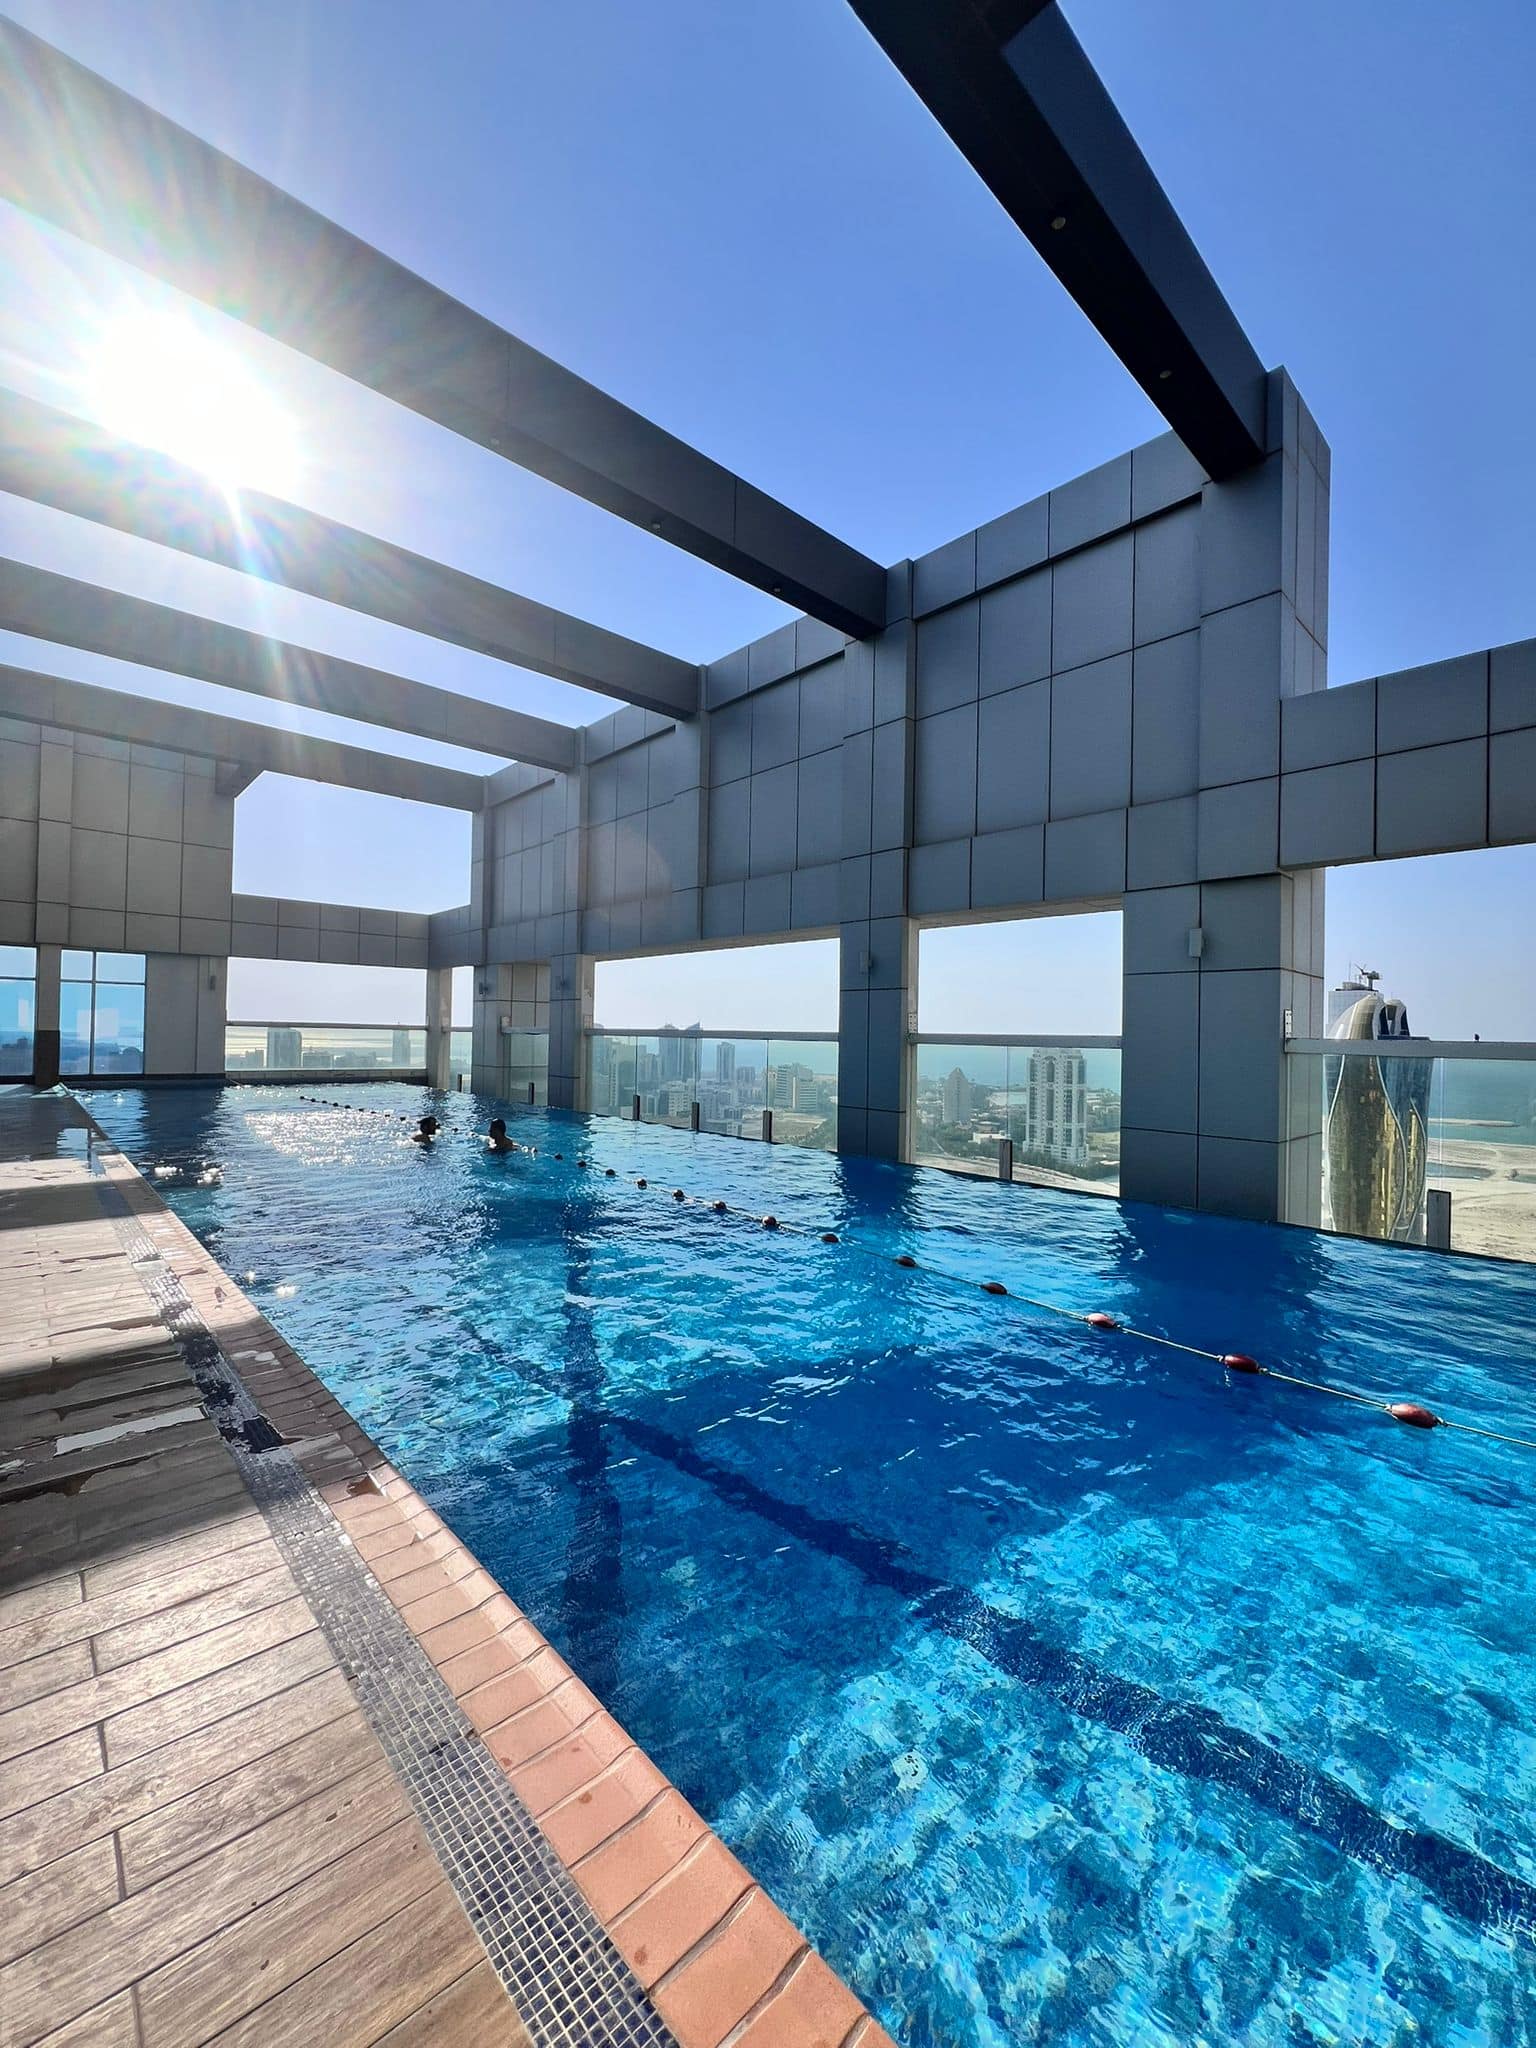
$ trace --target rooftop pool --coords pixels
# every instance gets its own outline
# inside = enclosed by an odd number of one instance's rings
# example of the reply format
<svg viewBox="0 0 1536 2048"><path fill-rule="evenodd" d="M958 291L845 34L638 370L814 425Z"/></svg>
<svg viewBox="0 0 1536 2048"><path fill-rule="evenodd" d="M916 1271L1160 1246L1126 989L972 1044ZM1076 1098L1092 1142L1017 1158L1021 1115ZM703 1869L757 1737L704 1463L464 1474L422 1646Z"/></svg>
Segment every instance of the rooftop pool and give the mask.
<svg viewBox="0 0 1536 2048"><path fill-rule="evenodd" d="M1109 1314L1149 1332L1536 1439L1536 1271L554 1112L504 1110L526 1153L490 1157L474 1141L495 1105L385 1084L333 1087L93 1092L88 1109L908 2048L1212 2048L1513 2047L1536 2036L1536 1451L1395 1423L1379 1412L1046 1313L1016 1297ZM425 1153L396 1118L433 1108L447 1128Z"/></svg>

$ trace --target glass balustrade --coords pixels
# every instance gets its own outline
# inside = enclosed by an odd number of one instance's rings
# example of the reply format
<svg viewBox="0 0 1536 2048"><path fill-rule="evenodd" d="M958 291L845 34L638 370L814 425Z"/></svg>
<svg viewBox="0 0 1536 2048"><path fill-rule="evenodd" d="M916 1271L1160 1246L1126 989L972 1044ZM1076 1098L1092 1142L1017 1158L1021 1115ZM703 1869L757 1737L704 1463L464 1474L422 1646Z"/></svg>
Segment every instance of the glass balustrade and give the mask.
<svg viewBox="0 0 1536 2048"><path fill-rule="evenodd" d="M791 1034L661 1032L643 1033L601 1030L590 1033L589 1102L593 1113L633 1117L638 1099L640 1120L690 1129L696 1112L700 1131L759 1140L766 1135L764 1112L772 1112L772 1140L822 1150L836 1149L837 1039Z"/></svg>
<svg viewBox="0 0 1536 2048"><path fill-rule="evenodd" d="M1536 1262L1536 1046L1500 1046L1497 1056L1468 1047L1451 1052L1431 1041L1341 1041L1337 1050L1287 1048L1292 1168L1286 1211L1293 1221L1317 1221L1330 1231Z"/></svg>
<svg viewBox="0 0 1536 2048"><path fill-rule="evenodd" d="M919 1038L914 1047L913 1156L914 1163L997 1179L1005 1161L1004 1140L1012 1146L1012 1178L1081 1192L1118 1193L1121 1113L1121 1053L1117 1043L1090 1038L1081 1041L951 1040Z"/></svg>
<svg viewBox="0 0 1536 2048"><path fill-rule="evenodd" d="M254 1022L229 1022L225 1037L225 1066L229 1075L274 1074L286 1075L326 1071L390 1074L422 1072L426 1063L425 1026Z"/></svg>

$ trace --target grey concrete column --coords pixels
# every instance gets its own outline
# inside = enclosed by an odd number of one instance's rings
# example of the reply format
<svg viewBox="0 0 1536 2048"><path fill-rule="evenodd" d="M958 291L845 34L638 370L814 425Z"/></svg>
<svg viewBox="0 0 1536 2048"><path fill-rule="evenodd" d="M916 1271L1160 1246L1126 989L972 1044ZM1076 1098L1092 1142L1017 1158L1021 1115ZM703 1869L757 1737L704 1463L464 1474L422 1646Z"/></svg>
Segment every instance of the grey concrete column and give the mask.
<svg viewBox="0 0 1536 2048"><path fill-rule="evenodd" d="M909 1158L912 1104L910 1038L917 1025L917 928L905 917L891 917L843 925L840 936L840 999L838 1149L898 1160Z"/></svg>
<svg viewBox="0 0 1536 2048"><path fill-rule="evenodd" d="M590 955L568 954L556 956L550 963L549 1008L549 1064L548 1099L551 1106L583 1111L588 1103L588 1036L593 1020L595 962Z"/></svg>
<svg viewBox="0 0 1536 2048"><path fill-rule="evenodd" d="M508 964L477 966L474 970L472 1024L471 1086L475 1093L504 1099L506 1092L507 1041L501 1031L501 1017L510 1014L512 967Z"/></svg>
<svg viewBox="0 0 1536 2048"><path fill-rule="evenodd" d="M426 975L425 1003L427 1083L429 1087L447 1091L451 1084L452 969L428 968Z"/></svg>
<svg viewBox="0 0 1536 2048"><path fill-rule="evenodd" d="M34 1084L40 1088L53 1087L60 1077L61 959L62 947L56 944L40 943L35 947L36 963L33 1073Z"/></svg>
<svg viewBox="0 0 1536 2048"><path fill-rule="evenodd" d="M1121 1190L1125 1197L1269 1220L1317 1222L1321 1170L1320 1096L1305 1087L1291 1088L1282 1049L1288 1018L1292 1036L1316 1035L1322 1028L1322 875L1312 870L1132 892L1125 898Z"/></svg>
<svg viewBox="0 0 1536 2048"><path fill-rule="evenodd" d="M225 1070L225 1033L227 1010L227 959L217 956L149 952L146 956L145 1003L145 1074L153 1076L222 1075Z"/></svg>
<svg viewBox="0 0 1536 2048"><path fill-rule="evenodd" d="M909 1034L915 1029L917 996L916 928L907 916L908 863L911 840L916 636L910 614L910 564L903 564L889 574L891 622L878 637L848 647L844 659L845 727L843 749L838 1126L838 1150L900 1159L910 1150Z"/></svg>

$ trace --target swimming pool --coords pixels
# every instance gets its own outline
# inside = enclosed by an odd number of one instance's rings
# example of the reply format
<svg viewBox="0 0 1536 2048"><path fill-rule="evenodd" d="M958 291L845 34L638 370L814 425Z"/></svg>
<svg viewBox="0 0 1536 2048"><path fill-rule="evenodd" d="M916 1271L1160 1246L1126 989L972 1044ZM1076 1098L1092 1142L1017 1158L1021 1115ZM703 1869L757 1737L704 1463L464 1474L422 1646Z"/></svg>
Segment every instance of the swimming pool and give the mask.
<svg viewBox="0 0 1536 2048"><path fill-rule="evenodd" d="M1180 1338L1536 1437L1535 1271L549 1112L506 1112L539 1157L487 1158L469 1140L491 1106L383 1085L334 1091L359 1105L442 1116L448 1133L426 1157L389 1118L318 1107L276 1087L92 1094L89 1108L261 1306L908 2048L1340 2043L1510 2046L1536 2037L1536 1488L1536 1456L1385 1417L982 1294L981 1280Z"/></svg>

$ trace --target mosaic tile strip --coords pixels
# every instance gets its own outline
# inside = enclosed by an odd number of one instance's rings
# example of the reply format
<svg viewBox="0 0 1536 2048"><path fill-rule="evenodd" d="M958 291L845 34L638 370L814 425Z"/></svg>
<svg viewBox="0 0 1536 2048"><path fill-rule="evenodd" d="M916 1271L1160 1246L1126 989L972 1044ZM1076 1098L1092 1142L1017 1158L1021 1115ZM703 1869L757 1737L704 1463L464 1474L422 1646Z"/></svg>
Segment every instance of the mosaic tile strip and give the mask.
<svg viewBox="0 0 1536 2048"><path fill-rule="evenodd" d="M526 1809L457 1707L452 1694L297 1462L282 1442L264 1449L271 1428L169 1265L139 1227L120 1189L102 1175L97 1189L131 1264L181 1351L208 1409L384 1749L537 2048L677 2048L677 2044Z"/></svg>

